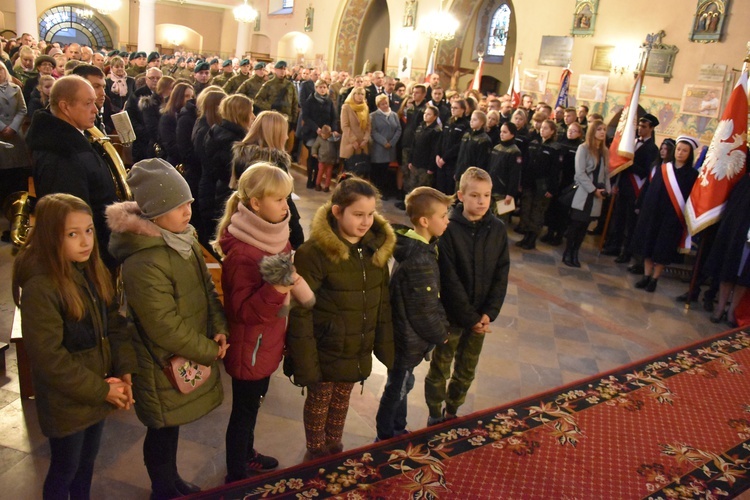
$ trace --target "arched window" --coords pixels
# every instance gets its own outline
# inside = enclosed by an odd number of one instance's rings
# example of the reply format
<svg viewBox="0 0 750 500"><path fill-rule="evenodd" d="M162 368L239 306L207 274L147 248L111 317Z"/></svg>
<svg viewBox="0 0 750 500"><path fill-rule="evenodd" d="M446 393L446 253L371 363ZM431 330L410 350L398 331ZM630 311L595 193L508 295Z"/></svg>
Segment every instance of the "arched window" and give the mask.
<svg viewBox="0 0 750 500"><path fill-rule="evenodd" d="M56 34L75 36L76 31L82 33L89 41L90 47L105 47L109 48L113 46L112 38L108 30L95 13L83 6L71 5L63 5L61 6L53 7L43 12L39 19L39 29L40 39L51 42Z"/></svg>
<svg viewBox="0 0 750 500"><path fill-rule="evenodd" d="M511 12L510 7L506 4L502 4L495 12L492 17L487 38L487 56L504 56L507 43Z"/></svg>

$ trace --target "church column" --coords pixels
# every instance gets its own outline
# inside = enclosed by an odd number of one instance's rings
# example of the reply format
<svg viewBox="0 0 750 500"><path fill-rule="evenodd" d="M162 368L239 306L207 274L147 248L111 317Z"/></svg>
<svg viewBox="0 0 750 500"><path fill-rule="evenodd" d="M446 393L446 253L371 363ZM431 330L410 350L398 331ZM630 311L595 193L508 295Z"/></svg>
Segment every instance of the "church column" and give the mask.
<svg viewBox="0 0 750 500"><path fill-rule="evenodd" d="M24 33L29 33L37 40L39 36L36 3L34 0L15 0L16 12L16 27L17 35L20 36Z"/></svg>
<svg viewBox="0 0 750 500"><path fill-rule="evenodd" d="M247 23L239 22L238 27L237 41L236 46L235 55L237 58L241 58L243 54L247 51L248 41L249 26Z"/></svg>
<svg viewBox="0 0 750 500"><path fill-rule="evenodd" d="M140 0L139 3L138 41L138 51L150 52L155 50L155 0Z"/></svg>

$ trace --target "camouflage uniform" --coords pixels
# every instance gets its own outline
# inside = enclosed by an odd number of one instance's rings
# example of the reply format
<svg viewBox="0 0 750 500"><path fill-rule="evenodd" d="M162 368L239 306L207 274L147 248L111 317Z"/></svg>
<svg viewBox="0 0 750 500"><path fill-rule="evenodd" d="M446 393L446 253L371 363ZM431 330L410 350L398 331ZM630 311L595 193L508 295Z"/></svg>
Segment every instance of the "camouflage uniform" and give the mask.
<svg viewBox="0 0 750 500"><path fill-rule="evenodd" d="M144 68L132 65L133 66L129 66L126 70L126 74L131 77L135 78L140 74L144 72Z"/></svg>
<svg viewBox="0 0 750 500"><path fill-rule="evenodd" d="M243 94L250 98L254 100L260 89L266 81L264 78L257 75L255 75L244 82L243 82L236 92L239 94Z"/></svg>
<svg viewBox="0 0 750 500"><path fill-rule="evenodd" d="M191 82L195 81L193 76L194 75L193 70L191 70L186 67L180 69L175 73L174 78L177 79L183 79Z"/></svg>
<svg viewBox="0 0 750 500"><path fill-rule="evenodd" d="M210 82L211 85L215 85L223 88L230 78L231 78L235 75L232 73L223 73L223 72L213 78Z"/></svg>
<svg viewBox="0 0 750 500"><path fill-rule="evenodd" d="M292 82L285 78L274 78L263 84L256 97L255 104L260 110L276 110L283 114L287 115L290 125L296 122L299 110L297 93ZM283 99L279 99L279 95L284 89L286 93Z"/></svg>
<svg viewBox="0 0 750 500"><path fill-rule="evenodd" d="M236 93L239 88L244 82L250 78L249 75L250 74L246 75L241 73L241 72L229 79L223 87L224 91L229 95Z"/></svg>

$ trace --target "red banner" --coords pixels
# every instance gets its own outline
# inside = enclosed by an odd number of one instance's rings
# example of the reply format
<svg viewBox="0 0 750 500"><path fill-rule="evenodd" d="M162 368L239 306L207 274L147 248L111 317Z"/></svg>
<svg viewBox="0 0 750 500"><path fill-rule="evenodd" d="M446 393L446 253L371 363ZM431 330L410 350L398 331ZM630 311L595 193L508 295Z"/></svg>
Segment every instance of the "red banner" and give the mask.
<svg viewBox="0 0 750 500"><path fill-rule="evenodd" d="M632 163L635 148L635 144L638 116L637 118L638 103L643 76L643 72L637 76L630 94L627 99L621 115L613 141L610 146L609 151L609 163L610 175L615 175L629 167Z"/></svg>
<svg viewBox="0 0 750 500"><path fill-rule="evenodd" d="M748 113L748 74L746 70L741 76L731 95L720 121L716 129L697 180L694 185L685 207L685 216L690 234L694 235L711 225L719 221L730 193L734 186L744 174L746 168Z"/></svg>

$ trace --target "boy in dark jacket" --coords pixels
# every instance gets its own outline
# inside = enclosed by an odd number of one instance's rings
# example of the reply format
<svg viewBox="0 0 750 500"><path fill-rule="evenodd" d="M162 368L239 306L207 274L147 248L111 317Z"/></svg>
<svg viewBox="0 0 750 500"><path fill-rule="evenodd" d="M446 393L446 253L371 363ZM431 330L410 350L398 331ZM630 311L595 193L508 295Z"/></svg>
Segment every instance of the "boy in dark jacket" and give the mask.
<svg viewBox="0 0 750 500"><path fill-rule="evenodd" d="M447 419L455 418L457 410L463 403L474 377L485 334L489 331L489 323L497 317L505 297L510 265L505 225L488 210L492 204L492 183L489 174L480 168L469 167L460 179L458 197L461 202L451 211L449 227L438 243L439 256L438 260L441 279L441 300L450 323L448 341L435 347L430 368L425 380L425 396L429 411L428 425L433 425ZM455 357L455 364L452 375L450 369Z"/></svg>
<svg viewBox="0 0 750 500"><path fill-rule="evenodd" d="M397 241L394 256L396 262L390 284L391 303L395 349L395 361L392 369L388 371L388 378L376 417L378 442L406 432L407 396L414 384L413 370L434 346L445 342L448 334L448 324L445 312L440 301L440 283L437 246L435 240L442 235L448 226L448 210L452 202L452 198L435 189L423 186L415 188L405 199L406 211L414 227L396 229Z"/></svg>

